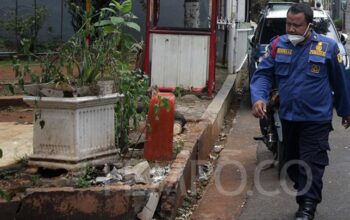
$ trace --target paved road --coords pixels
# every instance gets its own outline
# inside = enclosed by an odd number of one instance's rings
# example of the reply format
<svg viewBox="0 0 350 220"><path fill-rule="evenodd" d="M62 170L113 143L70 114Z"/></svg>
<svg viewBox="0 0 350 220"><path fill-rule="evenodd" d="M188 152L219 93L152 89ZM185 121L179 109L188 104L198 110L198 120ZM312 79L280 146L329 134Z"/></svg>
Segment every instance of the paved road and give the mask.
<svg viewBox="0 0 350 220"><path fill-rule="evenodd" d="M346 220L350 219L350 192L349 188L350 182L350 129L346 130L342 127L340 118L335 116L333 122L334 132L331 133L330 140L331 147L330 158L330 166L327 167L324 179L324 186L323 201L318 207L315 219L320 220ZM284 220L293 219L297 207L293 195L287 193L281 186L281 182L278 178L276 169L269 169L261 172L260 175L255 174L261 181L256 181L252 191L248 193L248 198L239 220ZM262 144L259 144L257 151L258 165L267 159L271 159L271 155ZM278 189L278 193L272 196L267 195L258 189L259 183L264 191L271 192Z"/></svg>

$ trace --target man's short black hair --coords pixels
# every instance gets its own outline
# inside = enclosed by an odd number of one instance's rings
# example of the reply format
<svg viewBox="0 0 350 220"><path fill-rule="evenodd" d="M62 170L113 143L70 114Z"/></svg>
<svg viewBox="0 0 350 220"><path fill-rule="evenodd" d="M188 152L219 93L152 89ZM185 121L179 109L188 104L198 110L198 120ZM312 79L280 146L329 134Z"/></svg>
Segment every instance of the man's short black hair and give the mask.
<svg viewBox="0 0 350 220"><path fill-rule="evenodd" d="M313 11L309 5L304 3L298 3L294 4L288 9L287 14L288 16L288 13L298 14L299 13L304 13L305 17L305 19L308 24L313 22Z"/></svg>

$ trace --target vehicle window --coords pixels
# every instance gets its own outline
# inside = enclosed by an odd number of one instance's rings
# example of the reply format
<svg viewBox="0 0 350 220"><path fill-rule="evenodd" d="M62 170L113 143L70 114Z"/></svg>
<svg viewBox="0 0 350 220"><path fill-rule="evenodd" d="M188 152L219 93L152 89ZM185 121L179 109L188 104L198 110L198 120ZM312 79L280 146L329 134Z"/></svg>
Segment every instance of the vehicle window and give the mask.
<svg viewBox="0 0 350 220"><path fill-rule="evenodd" d="M281 35L285 34L286 19L283 19L279 18L277 19L266 19L264 24L264 28L262 30L260 41L261 44L269 44L272 37L273 37L277 35Z"/></svg>
<svg viewBox="0 0 350 220"><path fill-rule="evenodd" d="M315 18L314 21L314 28L315 32L319 33L320 34L326 35L326 36L331 38L337 41L338 41L338 37L336 31L334 27L329 19L319 18Z"/></svg>
<svg viewBox="0 0 350 220"><path fill-rule="evenodd" d="M285 34L285 30L286 20L284 19L278 19L274 18L276 19L265 19L265 22L261 31L260 42L260 44L269 44L271 39L277 35L283 35ZM314 21L314 29L317 33L325 35L337 41L339 41L337 33L334 27L334 26L329 19L321 18L315 18Z"/></svg>
<svg viewBox="0 0 350 220"><path fill-rule="evenodd" d="M264 20L262 16L259 20L259 22L257 26L257 28L254 34L255 43L259 43L259 35L263 26L263 22Z"/></svg>

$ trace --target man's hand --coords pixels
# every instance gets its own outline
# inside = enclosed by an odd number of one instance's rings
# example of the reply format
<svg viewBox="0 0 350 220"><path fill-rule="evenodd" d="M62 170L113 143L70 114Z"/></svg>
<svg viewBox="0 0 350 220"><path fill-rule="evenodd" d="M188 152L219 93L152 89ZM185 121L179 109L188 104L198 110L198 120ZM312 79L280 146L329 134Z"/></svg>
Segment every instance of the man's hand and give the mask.
<svg viewBox="0 0 350 220"><path fill-rule="evenodd" d="M345 128L346 130L350 125L350 116L346 116L342 118L342 124Z"/></svg>
<svg viewBox="0 0 350 220"><path fill-rule="evenodd" d="M260 100L259 100L253 105L252 110L252 114L256 117L261 119L266 117L266 103L264 101ZM350 122L350 115L349 117L349 124Z"/></svg>

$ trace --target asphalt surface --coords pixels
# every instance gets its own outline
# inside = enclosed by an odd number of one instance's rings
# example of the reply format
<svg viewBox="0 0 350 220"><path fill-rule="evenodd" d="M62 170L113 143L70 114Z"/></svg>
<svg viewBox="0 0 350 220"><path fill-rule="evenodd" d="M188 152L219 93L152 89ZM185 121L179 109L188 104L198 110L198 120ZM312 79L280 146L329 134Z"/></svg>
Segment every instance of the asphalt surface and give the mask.
<svg viewBox="0 0 350 220"><path fill-rule="evenodd" d="M331 151L329 152L330 164L326 169L324 179L323 202L318 206L315 218L317 220L346 220L350 219L350 192L349 188L350 184L350 129L346 130L341 126L341 119L334 112L333 123L334 131L331 132L330 139ZM256 168L254 174L255 179L253 188L247 193L248 197L245 205L238 220L289 220L293 219L297 206L290 182L286 182L285 179L279 179L276 168L272 168L257 172ZM261 142L257 149L257 168L268 160L272 159L272 155ZM241 111L250 111L249 108L241 108ZM258 132L255 136L259 136Z"/></svg>

